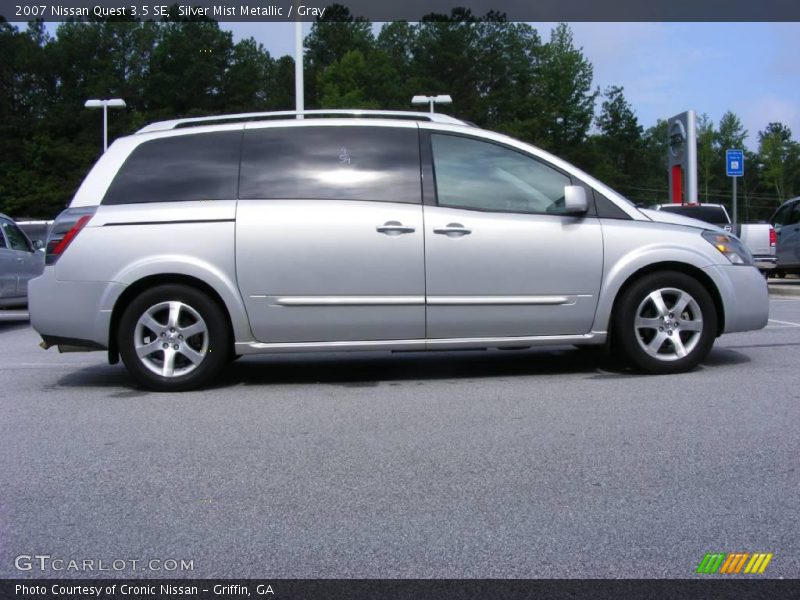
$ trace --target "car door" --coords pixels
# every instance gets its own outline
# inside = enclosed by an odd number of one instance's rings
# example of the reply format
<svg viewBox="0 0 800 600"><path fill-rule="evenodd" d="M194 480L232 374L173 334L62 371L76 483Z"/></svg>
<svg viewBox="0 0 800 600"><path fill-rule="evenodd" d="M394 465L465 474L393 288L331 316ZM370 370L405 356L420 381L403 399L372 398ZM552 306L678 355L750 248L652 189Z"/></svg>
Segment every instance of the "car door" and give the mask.
<svg viewBox="0 0 800 600"><path fill-rule="evenodd" d="M775 221L772 225L775 227L777 239L777 247L776 251L777 263L779 267L787 267L800 265L800 201L784 206L775 216Z"/></svg>
<svg viewBox="0 0 800 600"><path fill-rule="evenodd" d="M507 146L475 138L431 132L430 139L435 176L436 206L425 205L425 243L427 299L427 338L460 338L583 334L589 332L593 322L602 275L603 249L601 227L597 217L564 215L564 187L573 184L570 176L544 161Z"/></svg>
<svg viewBox="0 0 800 600"><path fill-rule="evenodd" d="M17 262L15 254L8 246L2 226L3 219L0 219L0 300L14 297L16 295L17 279Z"/></svg>
<svg viewBox="0 0 800 600"><path fill-rule="evenodd" d="M424 289L425 283L418 130L415 123L403 123L396 126L359 125L338 121L315 124L309 120L291 126L249 125L244 134L239 197L236 221L236 253L237 279L255 338L266 343L364 341L424 338Z"/></svg>
<svg viewBox="0 0 800 600"><path fill-rule="evenodd" d="M7 246L12 258L11 265L11 278L15 281L8 281L8 287L9 293L14 296L21 297L27 296L27 289L28 281L33 277L41 273L39 262L36 257L35 252L29 240L16 224L7 219L0 219L0 226L3 230Z"/></svg>

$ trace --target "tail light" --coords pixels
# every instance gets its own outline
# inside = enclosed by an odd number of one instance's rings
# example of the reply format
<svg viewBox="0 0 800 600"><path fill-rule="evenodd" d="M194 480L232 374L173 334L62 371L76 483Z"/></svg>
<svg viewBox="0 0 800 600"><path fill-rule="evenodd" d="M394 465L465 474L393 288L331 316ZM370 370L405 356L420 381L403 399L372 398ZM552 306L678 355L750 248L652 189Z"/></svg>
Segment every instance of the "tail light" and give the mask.
<svg viewBox="0 0 800 600"><path fill-rule="evenodd" d="M83 228L89 221L96 211L96 207L82 207L80 208L71 208L64 211L58 216L52 226L47 243L45 265L54 265L60 257L74 240Z"/></svg>
<svg viewBox="0 0 800 600"><path fill-rule="evenodd" d="M769 231L769 239L770 247L776 247L777 239L776 231L775 231L774 227L770 226Z"/></svg>

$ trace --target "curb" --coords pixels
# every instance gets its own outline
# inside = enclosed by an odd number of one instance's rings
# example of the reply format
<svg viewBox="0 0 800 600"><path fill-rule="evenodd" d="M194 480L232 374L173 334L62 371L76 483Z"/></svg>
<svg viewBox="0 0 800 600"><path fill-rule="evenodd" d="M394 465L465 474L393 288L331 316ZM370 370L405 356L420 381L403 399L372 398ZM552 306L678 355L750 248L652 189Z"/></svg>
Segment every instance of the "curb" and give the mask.
<svg viewBox="0 0 800 600"><path fill-rule="evenodd" d="M800 286L795 286L775 284L768 284L768 291L770 296L777 296L800 297Z"/></svg>

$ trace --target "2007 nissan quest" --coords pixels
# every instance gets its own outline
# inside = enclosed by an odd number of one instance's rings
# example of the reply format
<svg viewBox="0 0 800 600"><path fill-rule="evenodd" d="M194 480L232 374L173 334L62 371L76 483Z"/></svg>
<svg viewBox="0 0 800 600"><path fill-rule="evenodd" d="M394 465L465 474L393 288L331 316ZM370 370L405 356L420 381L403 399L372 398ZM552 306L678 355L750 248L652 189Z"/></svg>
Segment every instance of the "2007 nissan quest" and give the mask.
<svg viewBox="0 0 800 600"><path fill-rule="evenodd" d="M696 367L720 334L762 328L768 320L768 290L747 249L734 237L701 221L640 209L579 169L537 148L444 115L377 111L307 111L300 120L295 113L256 113L158 122L114 143L91 170L68 207L55 221L48 241L44 274L30 283L30 316L46 347L107 349L111 364L121 359L138 383L157 390L186 390L206 384L238 354L347 350L407 350L514 347L557 344L598 345L610 341L639 369L653 373L675 373Z"/></svg>

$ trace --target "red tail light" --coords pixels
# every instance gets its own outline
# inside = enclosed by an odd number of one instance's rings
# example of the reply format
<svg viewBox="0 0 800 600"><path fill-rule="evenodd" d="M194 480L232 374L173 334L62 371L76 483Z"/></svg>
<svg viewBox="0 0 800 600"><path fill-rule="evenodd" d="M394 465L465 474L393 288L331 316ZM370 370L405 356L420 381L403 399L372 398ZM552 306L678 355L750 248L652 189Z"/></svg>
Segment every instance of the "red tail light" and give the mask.
<svg viewBox="0 0 800 600"><path fill-rule="evenodd" d="M95 213L96 207L87 208L69 209L64 211L58 216L53 225L48 240L46 250L46 257L45 261L47 265L55 264L59 258L73 241Z"/></svg>
<svg viewBox="0 0 800 600"><path fill-rule="evenodd" d="M769 230L769 237L770 247L776 247L777 239L776 231L775 231L774 227L771 226Z"/></svg>

